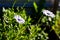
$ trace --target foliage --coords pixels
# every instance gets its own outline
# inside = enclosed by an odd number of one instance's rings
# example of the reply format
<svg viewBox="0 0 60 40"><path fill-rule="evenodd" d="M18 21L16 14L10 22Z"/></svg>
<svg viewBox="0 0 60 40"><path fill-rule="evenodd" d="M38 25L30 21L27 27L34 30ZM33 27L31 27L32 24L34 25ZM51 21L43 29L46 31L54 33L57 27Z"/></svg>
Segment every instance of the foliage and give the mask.
<svg viewBox="0 0 60 40"><path fill-rule="evenodd" d="M0 31L1 29L0 34L0 40L39 40L37 39L43 40L47 40L48 38L48 34L44 32L45 31L41 29L40 24L32 25L31 26L31 21L32 21L29 15L28 17L26 14L26 12L24 8L20 10L17 11L19 12L14 12L14 9L8 8L10 9L7 9L3 8L4 15L3 16L4 20L3 18L3 22L2 24L0 19ZM15 15L18 15L22 17L25 21L25 23L23 24L21 24L17 22L16 21L14 18Z"/></svg>
<svg viewBox="0 0 60 40"><path fill-rule="evenodd" d="M56 33L59 37L60 39L60 12L58 10L57 12L55 21L55 25L52 26L52 29L54 29Z"/></svg>

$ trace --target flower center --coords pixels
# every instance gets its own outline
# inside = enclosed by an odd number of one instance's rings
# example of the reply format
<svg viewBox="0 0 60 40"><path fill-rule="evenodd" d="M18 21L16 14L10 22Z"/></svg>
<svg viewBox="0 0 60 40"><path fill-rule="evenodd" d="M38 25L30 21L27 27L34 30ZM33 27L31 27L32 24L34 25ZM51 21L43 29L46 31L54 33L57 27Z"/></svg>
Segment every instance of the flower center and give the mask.
<svg viewBox="0 0 60 40"><path fill-rule="evenodd" d="M46 13L49 15L50 15L50 13Z"/></svg>
<svg viewBox="0 0 60 40"><path fill-rule="evenodd" d="M18 21L21 21L19 18Z"/></svg>

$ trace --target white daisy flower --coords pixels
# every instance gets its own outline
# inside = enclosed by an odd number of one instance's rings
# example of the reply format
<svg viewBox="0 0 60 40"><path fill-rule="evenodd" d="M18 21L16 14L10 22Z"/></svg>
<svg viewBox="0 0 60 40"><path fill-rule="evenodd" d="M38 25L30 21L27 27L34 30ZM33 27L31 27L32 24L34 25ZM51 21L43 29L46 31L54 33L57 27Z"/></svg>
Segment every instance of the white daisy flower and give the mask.
<svg viewBox="0 0 60 40"><path fill-rule="evenodd" d="M22 16L16 15L14 17L18 23L22 24L26 21L22 18L20 17Z"/></svg>
<svg viewBox="0 0 60 40"><path fill-rule="evenodd" d="M54 13L48 10L42 10L43 14L47 16L51 16L49 17L54 18L56 16L53 14Z"/></svg>

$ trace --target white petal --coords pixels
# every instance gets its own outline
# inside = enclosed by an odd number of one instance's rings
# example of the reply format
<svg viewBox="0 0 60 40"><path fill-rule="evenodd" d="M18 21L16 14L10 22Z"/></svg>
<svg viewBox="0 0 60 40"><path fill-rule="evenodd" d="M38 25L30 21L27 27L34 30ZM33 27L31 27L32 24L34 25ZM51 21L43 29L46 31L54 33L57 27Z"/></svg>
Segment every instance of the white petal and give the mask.
<svg viewBox="0 0 60 40"><path fill-rule="evenodd" d="M16 19L21 18L19 15L15 15L14 18Z"/></svg>

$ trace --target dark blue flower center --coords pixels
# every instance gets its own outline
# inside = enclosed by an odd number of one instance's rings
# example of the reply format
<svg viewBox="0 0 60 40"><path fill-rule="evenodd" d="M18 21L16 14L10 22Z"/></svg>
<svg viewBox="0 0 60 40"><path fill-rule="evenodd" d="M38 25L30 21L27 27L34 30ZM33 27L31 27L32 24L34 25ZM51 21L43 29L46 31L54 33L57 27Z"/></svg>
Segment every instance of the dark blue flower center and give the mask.
<svg viewBox="0 0 60 40"><path fill-rule="evenodd" d="M23 21L20 19L18 19L18 21Z"/></svg>
<svg viewBox="0 0 60 40"><path fill-rule="evenodd" d="M46 13L49 15L50 15L50 13Z"/></svg>

